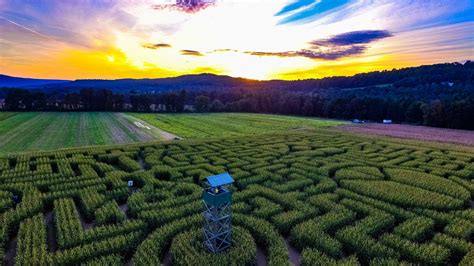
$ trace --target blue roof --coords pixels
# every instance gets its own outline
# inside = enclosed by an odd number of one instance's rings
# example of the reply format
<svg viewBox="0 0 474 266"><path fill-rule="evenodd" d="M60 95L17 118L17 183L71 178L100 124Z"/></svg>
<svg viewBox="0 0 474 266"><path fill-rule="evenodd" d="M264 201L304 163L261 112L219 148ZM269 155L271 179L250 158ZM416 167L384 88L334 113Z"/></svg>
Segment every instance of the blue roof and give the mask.
<svg viewBox="0 0 474 266"><path fill-rule="evenodd" d="M234 180L230 175L229 173L223 173L221 174L207 177L207 180L210 186L213 187L221 186L230 184L234 182Z"/></svg>

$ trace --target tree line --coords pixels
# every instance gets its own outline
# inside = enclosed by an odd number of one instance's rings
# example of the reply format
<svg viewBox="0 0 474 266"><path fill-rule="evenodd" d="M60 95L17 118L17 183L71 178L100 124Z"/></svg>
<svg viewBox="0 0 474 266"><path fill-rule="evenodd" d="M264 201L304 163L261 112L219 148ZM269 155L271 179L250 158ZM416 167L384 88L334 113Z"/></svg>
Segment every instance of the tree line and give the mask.
<svg viewBox="0 0 474 266"><path fill-rule="evenodd" d="M3 110L10 111L120 111L143 112L236 112L267 113L331 118L352 120L357 119L373 121L380 121L384 119L391 119L398 123L407 123L439 127L466 129L474 129L474 85L470 83L442 84L434 84L420 85L416 87L370 87L361 89L343 90L339 89L325 90L316 90L306 93L283 91L268 89L236 89L236 90L196 92L184 90L154 94L118 94L108 90L83 89L78 93L70 93L62 97L58 97L40 92L18 89L7 90Z"/></svg>
<svg viewBox="0 0 474 266"><path fill-rule="evenodd" d="M181 90L177 92L172 92L157 94L127 94L115 93L110 90L102 89L98 90L94 89L83 89L78 92L69 93L62 96L29 90L13 88L5 89L5 98L2 109L6 111L121 111L144 112L158 111L171 112L183 112L185 106L186 90Z"/></svg>
<svg viewBox="0 0 474 266"><path fill-rule="evenodd" d="M411 90L407 88L378 88L358 89L351 92L343 92L339 90L307 93L296 93L267 90L258 91L252 90L243 90L238 92L224 93L215 92L215 93L202 94L196 98L194 106L198 112L237 112L268 113L351 120L355 119L380 122L384 119L390 119L397 123L407 123L427 126L474 130L474 87L472 83L465 83L451 86L440 84L432 84L424 86L420 86L416 89L410 88L416 93L387 93L382 91L399 90Z"/></svg>

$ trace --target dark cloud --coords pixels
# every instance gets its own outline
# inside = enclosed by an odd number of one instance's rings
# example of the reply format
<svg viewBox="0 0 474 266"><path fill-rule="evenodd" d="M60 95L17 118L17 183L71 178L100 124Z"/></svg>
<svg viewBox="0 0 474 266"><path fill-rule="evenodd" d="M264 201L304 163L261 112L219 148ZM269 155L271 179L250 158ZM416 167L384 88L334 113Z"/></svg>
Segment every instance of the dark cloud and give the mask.
<svg viewBox="0 0 474 266"><path fill-rule="evenodd" d="M216 4L216 0L176 0L176 3L172 4L164 5L153 5L152 8L160 10L165 9L171 9L189 13L194 13L200 11Z"/></svg>
<svg viewBox="0 0 474 266"><path fill-rule="evenodd" d="M191 50L181 50L181 54L183 55L196 56L202 56L204 55L199 52L200 51Z"/></svg>
<svg viewBox="0 0 474 266"><path fill-rule="evenodd" d="M302 50L297 52L298 55L313 59L335 60L341 58L355 55L362 54L366 49L366 47L362 46L355 45L353 46L345 47L340 49L318 50Z"/></svg>
<svg viewBox="0 0 474 266"><path fill-rule="evenodd" d="M390 32L383 30L368 30L364 31L359 31L349 32L337 35L325 40L318 40L311 42L312 45L317 46L339 46L361 44L366 44L374 41L393 36Z"/></svg>
<svg viewBox="0 0 474 266"><path fill-rule="evenodd" d="M310 49L304 49L296 51L276 52L245 52L252 55L261 56L295 57L304 57L313 59L334 60L345 57L358 55L364 53L368 47L367 44L377 40L393 36L389 31L369 30L367 31L358 31L345 33L334 36L328 39L312 41Z"/></svg>
<svg viewBox="0 0 474 266"><path fill-rule="evenodd" d="M155 43L157 44L150 43L149 43L141 45L145 48L152 49L166 48L170 48L171 46L170 44L162 43Z"/></svg>
<svg viewBox="0 0 474 266"><path fill-rule="evenodd" d="M356 46L351 46L346 48L335 50L328 50L322 51L324 50L303 49L298 51L276 52L246 52L249 54L259 56L267 56L290 57L304 57L312 59L335 60L344 57L361 54L365 51L366 47L360 46L354 45Z"/></svg>

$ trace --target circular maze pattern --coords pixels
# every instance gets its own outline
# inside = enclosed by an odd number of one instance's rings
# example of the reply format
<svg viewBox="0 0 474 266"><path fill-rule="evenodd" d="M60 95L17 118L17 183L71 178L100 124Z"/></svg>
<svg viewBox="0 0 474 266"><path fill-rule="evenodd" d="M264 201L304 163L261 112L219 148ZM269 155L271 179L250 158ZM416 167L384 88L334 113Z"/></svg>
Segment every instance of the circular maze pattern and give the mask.
<svg viewBox="0 0 474 266"><path fill-rule="evenodd" d="M233 227L232 238L233 243L232 247L225 251L217 254L210 253L202 246L203 236L202 232L194 230L185 232L178 235L173 239L170 249L171 260L174 265L209 265L210 263L220 265L255 265L256 259L256 245L254 240L249 232L239 227Z"/></svg>
<svg viewBox="0 0 474 266"><path fill-rule="evenodd" d="M158 265L168 263L179 265L204 264L206 260L220 261L224 264L252 264L285 265L296 264L307 265L344 263L350 265L384 265L401 263L470 265L474 260L474 212L472 208L474 189L474 153L468 149L456 149L412 142L397 142L384 139L374 139L326 130L314 132L295 132L278 135L265 135L194 141L186 141L75 149L0 157L0 254L6 265L119 265L132 263L136 265ZM211 255L200 247L202 223L201 182L206 176L228 171L236 180L233 186L233 204L234 246L225 254Z"/></svg>

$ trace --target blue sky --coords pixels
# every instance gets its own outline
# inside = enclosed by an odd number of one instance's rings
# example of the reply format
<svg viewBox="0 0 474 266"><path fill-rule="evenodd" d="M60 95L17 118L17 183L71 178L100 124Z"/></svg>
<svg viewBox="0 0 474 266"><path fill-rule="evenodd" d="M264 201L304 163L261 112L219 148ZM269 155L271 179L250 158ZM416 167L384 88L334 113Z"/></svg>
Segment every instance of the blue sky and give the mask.
<svg viewBox="0 0 474 266"><path fill-rule="evenodd" d="M362 72L428 64L474 59L474 0L441 1L421 0L314 0L194 0L190 1L168 0L21 0L0 0L0 67L2 73L19 76L77 79L82 78L159 77L205 72L260 79L271 79L275 78L294 79L320 77L335 75L350 75Z"/></svg>

